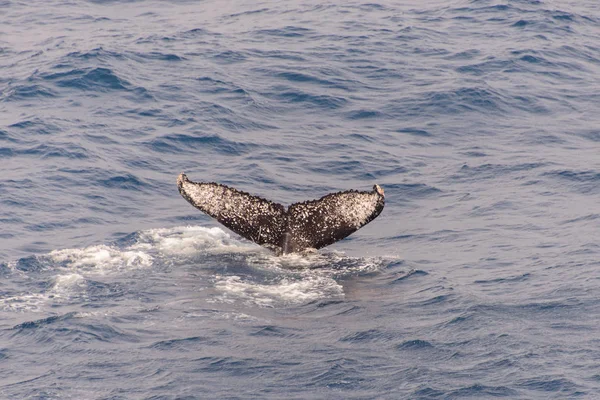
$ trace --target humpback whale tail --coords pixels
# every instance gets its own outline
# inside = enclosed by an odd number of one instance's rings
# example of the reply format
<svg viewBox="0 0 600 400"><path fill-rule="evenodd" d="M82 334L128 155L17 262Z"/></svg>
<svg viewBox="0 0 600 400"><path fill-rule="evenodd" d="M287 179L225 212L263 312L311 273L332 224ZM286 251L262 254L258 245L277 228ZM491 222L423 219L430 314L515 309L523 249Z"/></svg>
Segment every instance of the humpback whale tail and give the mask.
<svg viewBox="0 0 600 400"><path fill-rule="evenodd" d="M376 184L371 192L353 190L329 194L319 199L292 204L287 210L281 205L218 183L198 183L190 181L183 172L177 179L178 191L190 204L214 218L223 225L244 238L283 254L302 251L310 248L319 249L334 243L348 236L377 217L384 208L384 190Z"/></svg>

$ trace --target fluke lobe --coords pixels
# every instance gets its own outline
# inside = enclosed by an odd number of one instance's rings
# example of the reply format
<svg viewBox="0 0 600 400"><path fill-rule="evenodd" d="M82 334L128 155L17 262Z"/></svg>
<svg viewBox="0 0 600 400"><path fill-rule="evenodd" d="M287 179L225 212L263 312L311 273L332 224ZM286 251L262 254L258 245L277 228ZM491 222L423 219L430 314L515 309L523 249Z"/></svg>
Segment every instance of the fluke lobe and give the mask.
<svg viewBox="0 0 600 400"><path fill-rule="evenodd" d="M329 194L319 199L292 204L286 211L284 206L256 196L216 183L198 183L190 181L183 172L177 179L178 191L190 204L214 218L223 225L241 236L258 244L271 249L279 254L301 252L307 249L319 249L334 243L348 236L377 217L384 208L384 190L376 184L371 192L353 190Z"/></svg>

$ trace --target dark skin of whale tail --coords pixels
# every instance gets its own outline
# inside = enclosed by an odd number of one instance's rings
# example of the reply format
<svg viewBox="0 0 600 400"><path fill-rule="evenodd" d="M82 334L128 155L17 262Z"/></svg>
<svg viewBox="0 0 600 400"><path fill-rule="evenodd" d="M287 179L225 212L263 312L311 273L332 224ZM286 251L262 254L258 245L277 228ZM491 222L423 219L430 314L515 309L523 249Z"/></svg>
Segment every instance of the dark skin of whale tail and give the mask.
<svg viewBox="0 0 600 400"><path fill-rule="evenodd" d="M178 176L177 183L180 194L193 206L214 218L224 226L243 237L280 254L301 252L308 249L319 249L334 243L350 235L374 219L382 212L385 203L383 189L375 184L371 192L353 190L329 194L319 199L292 204L287 210L282 205L218 183L198 183L190 181L184 173Z"/></svg>

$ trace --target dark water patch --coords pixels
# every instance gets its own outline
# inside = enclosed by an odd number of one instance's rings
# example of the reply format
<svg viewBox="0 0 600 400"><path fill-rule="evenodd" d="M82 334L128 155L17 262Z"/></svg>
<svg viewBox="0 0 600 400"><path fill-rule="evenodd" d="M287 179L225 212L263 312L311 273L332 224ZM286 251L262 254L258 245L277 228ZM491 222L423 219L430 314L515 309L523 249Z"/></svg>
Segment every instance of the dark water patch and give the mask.
<svg viewBox="0 0 600 400"><path fill-rule="evenodd" d="M72 312L61 315L53 316L41 319L25 322L17 325L12 328L13 330L22 331L33 329L33 330L45 327L46 326L68 320L76 317L78 313Z"/></svg>
<svg viewBox="0 0 600 400"><path fill-rule="evenodd" d="M297 330L271 325L265 325L252 332L249 333L250 336L265 337L270 337L289 338L298 336Z"/></svg>
<svg viewBox="0 0 600 400"><path fill-rule="evenodd" d="M160 153L172 153L174 154L205 151L209 151L229 155L238 155L246 154L257 146L249 143L232 141L216 135L206 136L197 136L181 134L170 134L153 140L146 144L153 150Z"/></svg>
<svg viewBox="0 0 600 400"><path fill-rule="evenodd" d="M94 143L96 143L106 145L118 145L119 143L118 141L108 135L92 134L89 133L84 135L84 138Z"/></svg>
<svg viewBox="0 0 600 400"><path fill-rule="evenodd" d="M353 160L337 160L331 161L325 160L327 161L315 162L306 163L305 168L314 172L326 174L327 173L345 174L353 172L361 174L365 172L363 164L359 161Z"/></svg>
<svg viewBox="0 0 600 400"><path fill-rule="evenodd" d="M481 55L481 51L477 49L472 49L468 50L464 50L450 55L445 56L444 59L449 60L455 60L459 61L466 60L470 60L480 56Z"/></svg>
<svg viewBox="0 0 600 400"><path fill-rule="evenodd" d="M197 79L201 84L199 89L202 93L215 94L227 94L231 96L227 99L240 99L246 102L250 100L253 104L255 102L251 93L233 82L228 82L210 77L202 77Z"/></svg>
<svg viewBox="0 0 600 400"><path fill-rule="evenodd" d="M163 340L156 342L149 346L150 348L158 350L167 351L184 351L184 352L201 350L207 346L213 346L218 343L213 339L207 337L197 336L193 336L195 337L190 337L178 339Z"/></svg>
<svg viewBox="0 0 600 400"><path fill-rule="evenodd" d="M471 386L453 390L445 394L450 398L476 398L499 397L515 398L520 392L505 386L489 386L481 384L475 384Z"/></svg>
<svg viewBox="0 0 600 400"><path fill-rule="evenodd" d="M171 53L165 53L156 51L152 51L154 52L142 53L138 52L132 53L135 57L142 59L159 61L176 62L185 61L186 57Z"/></svg>
<svg viewBox="0 0 600 400"><path fill-rule="evenodd" d="M362 109L360 110L356 110L346 113L346 118L350 120L358 120L365 119L380 118L385 116L380 112L375 110L370 110Z"/></svg>
<svg viewBox="0 0 600 400"><path fill-rule="evenodd" d="M139 242L141 237L139 232L116 232L111 235L115 238L114 243L117 247L124 248L130 246Z"/></svg>
<svg viewBox="0 0 600 400"><path fill-rule="evenodd" d="M445 33L440 30L436 30L428 28L422 26L410 25L412 26L407 26L398 30L398 34L393 39L403 43L409 43L414 42L421 41L425 38L429 39L427 40L438 41L443 40ZM443 51L441 55L449 54L447 51Z"/></svg>
<svg viewBox="0 0 600 400"><path fill-rule="evenodd" d="M15 153L19 155L33 156L37 156L44 159L51 158L61 158L76 159L80 160L89 158L87 152L84 148L74 144L62 145L50 145L42 144L34 147L16 151Z"/></svg>
<svg viewBox="0 0 600 400"><path fill-rule="evenodd" d="M219 33L210 31L206 29L198 28L193 28L195 29L188 30L176 35L182 38L197 38L206 36L210 37L221 36Z"/></svg>
<svg viewBox="0 0 600 400"><path fill-rule="evenodd" d="M231 18L236 18L242 16L246 16L251 15L264 13L269 11L271 9L267 8L259 8L261 9L247 11L236 13L230 14L226 17Z"/></svg>
<svg viewBox="0 0 600 400"><path fill-rule="evenodd" d="M33 232L59 231L64 228L72 226L72 223L69 221L49 221L33 224L29 224L24 227L27 230Z"/></svg>
<svg viewBox="0 0 600 400"><path fill-rule="evenodd" d="M64 72L45 74L41 75L43 79L53 82L60 87L80 89L86 91L104 92L114 90L127 90L131 88L131 84L117 75L116 72L108 68L100 67L93 68L74 69Z"/></svg>
<svg viewBox="0 0 600 400"><path fill-rule="evenodd" d="M413 339L415 340L409 340L402 343L395 347L399 350L408 350L415 351L413 350L433 349L434 347L430 342L423 340L417 339Z"/></svg>
<svg viewBox="0 0 600 400"><path fill-rule="evenodd" d="M528 144L553 145L551 144L562 145L567 144L567 141L560 137L555 135L550 135L539 133L532 132L531 135L527 133L524 136L521 141Z"/></svg>
<svg viewBox="0 0 600 400"><path fill-rule="evenodd" d="M185 112L195 116L206 115L213 119L220 117L227 116L236 117L237 115L236 111L234 111L233 105L229 107L223 106L225 105L209 102L205 102L196 106L195 110L187 110Z"/></svg>
<svg viewBox="0 0 600 400"><path fill-rule="evenodd" d="M446 107L449 102L456 102L463 105L467 109L477 109L484 112L491 111L500 111L503 103L502 98L499 93L490 89L472 88L462 88L452 92L442 93L432 93L428 96L433 105L434 104L444 105Z"/></svg>
<svg viewBox="0 0 600 400"><path fill-rule="evenodd" d="M525 172L544 167L548 165L547 163L526 163L509 165L507 164L491 164L487 163L472 167L467 164L463 165L458 173L453 176L453 179L491 179L498 178L505 175L520 172Z"/></svg>
<svg viewBox="0 0 600 400"><path fill-rule="evenodd" d="M44 121L37 117L33 117L10 125L7 127L23 131L27 134L37 134L48 135L57 133L61 131L60 127L54 124Z"/></svg>
<svg viewBox="0 0 600 400"><path fill-rule="evenodd" d="M600 173L593 171L580 171L564 170L562 171L554 171L545 173L542 175L556 177L567 180L571 181L580 182L598 182L600 179Z"/></svg>
<svg viewBox="0 0 600 400"><path fill-rule="evenodd" d="M575 59L581 60L586 63L596 64L600 64L600 53L599 48L591 46L582 46L575 47L567 45L564 45L555 51L546 50L546 53L552 56L557 59L566 58L570 60ZM567 64L561 63L558 65L565 65Z"/></svg>
<svg viewBox="0 0 600 400"><path fill-rule="evenodd" d="M520 20L510 25L513 27L521 28L522 27L527 27L525 26L532 24L529 21L525 20Z"/></svg>
<svg viewBox="0 0 600 400"><path fill-rule="evenodd" d="M341 342L360 343L379 342L381 341L386 342L394 338L396 336L389 332L378 330L380 329L372 329L370 330L357 332L350 334L346 335L339 339Z"/></svg>
<svg viewBox="0 0 600 400"><path fill-rule="evenodd" d="M560 224L578 224L583 222L592 221L596 221L594 220L600 219L600 214L588 214L583 216L571 219L566 220L561 222Z"/></svg>
<svg viewBox="0 0 600 400"><path fill-rule="evenodd" d="M63 62L66 64L72 61L95 61L106 62L118 60L125 60L126 58L122 53L114 51L107 50L102 47L98 47L87 51L77 51L69 53L63 58Z"/></svg>
<svg viewBox="0 0 600 400"><path fill-rule="evenodd" d="M141 159L137 157L133 158L128 155L124 155L119 159L123 164L135 169L152 170L160 170L163 165L160 161L148 159L146 155L142 156L143 158ZM156 185L154 180L148 179L147 182L152 183L154 187L160 186L160 184Z"/></svg>
<svg viewBox="0 0 600 400"><path fill-rule="evenodd" d="M391 184L385 183L383 186L387 193L393 193L397 197L407 198L414 199L418 199L436 195L442 193L440 189L425 184L417 183L410 184L392 183Z"/></svg>
<svg viewBox="0 0 600 400"><path fill-rule="evenodd" d="M403 283L409 279L409 278L426 276L429 275L426 271L418 270L412 270L405 274L402 274L401 276L390 281L390 284L394 284Z"/></svg>
<svg viewBox="0 0 600 400"><path fill-rule="evenodd" d="M226 50L218 53L211 56L211 60L220 64L231 64L243 62L247 60L247 56L242 52L240 51Z"/></svg>
<svg viewBox="0 0 600 400"><path fill-rule="evenodd" d="M467 312L461 314L460 318L471 319L482 315L493 316L497 318L504 316L509 315L515 318L521 318L541 320L549 318L553 321L560 320L571 313L580 311L583 306L582 301L574 298L568 298L561 300L553 300L533 302L524 302L516 304L503 303L499 304L479 304L471 306Z"/></svg>
<svg viewBox="0 0 600 400"><path fill-rule="evenodd" d="M345 106L348 102L345 98L327 95L320 95L307 93L299 90L291 90L287 88L281 88L281 91L272 92L267 95L276 100L291 104L304 104L311 108L317 107L320 110L335 110Z"/></svg>
<svg viewBox="0 0 600 400"><path fill-rule="evenodd" d="M16 140L12 138L7 131L0 129L0 140L5 141L13 142Z"/></svg>
<svg viewBox="0 0 600 400"><path fill-rule="evenodd" d="M231 82L226 82L222 80L207 76L202 77L196 78L197 81L204 83L206 83L213 86L222 87L226 87L220 91L214 91L214 93L219 93L219 92L228 90L235 85ZM181 90L181 88L177 86L173 87L174 86L167 86L168 89Z"/></svg>
<svg viewBox="0 0 600 400"><path fill-rule="evenodd" d="M264 58L271 59L292 61L299 62L303 62L307 61L305 54L301 52L274 50L251 49L247 51L251 55L258 58Z"/></svg>
<svg viewBox="0 0 600 400"><path fill-rule="evenodd" d="M16 263L15 268L18 270L25 272L40 272L48 268L46 261L36 256L30 256L24 257L19 259Z"/></svg>
<svg viewBox="0 0 600 400"><path fill-rule="evenodd" d="M358 5L358 9L365 11L384 11L389 10L387 6L377 3L364 3Z"/></svg>
<svg viewBox="0 0 600 400"><path fill-rule="evenodd" d="M5 94L0 97L0 102L6 102L24 100L31 100L37 98L52 98L57 96L55 92L50 89L40 85L32 84L34 85L18 85L6 91Z"/></svg>
<svg viewBox="0 0 600 400"><path fill-rule="evenodd" d="M447 397L447 392L429 387L424 387L415 391L413 394L416 398L428 400L426 399L444 399L446 395Z"/></svg>
<svg viewBox="0 0 600 400"><path fill-rule="evenodd" d="M508 211L512 210L514 211L519 209L519 205L513 202L509 201L499 201L492 204L488 206L474 206L468 214L469 216L474 217L492 216L502 211Z"/></svg>
<svg viewBox="0 0 600 400"><path fill-rule="evenodd" d="M260 71L269 76L274 76L293 83L305 83L315 85L319 87L325 87L346 90L350 90L346 84L342 84L340 78L336 77L331 77L335 80L321 78L307 72L288 71L284 72L273 73L273 71L269 69L261 69ZM323 71L319 71L323 74L327 75L328 73Z"/></svg>
<svg viewBox="0 0 600 400"><path fill-rule="evenodd" d="M174 220L180 222L188 224L193 222L202 223L206 222L209 218L202 214L196 213L192 213L194 214L187 215L183 215L175 217Z"/></svg>
<svg viewBox="0 0 600 400"><path fill-rule="evenodd" d="M468 157L472 157L476 158L485 157L489 155L482 151L465 151L467 152L462 152L460 153Z"/></svg>
<svg viewBox="0 0 600 400"><path fill-rule="evenodd" d="M563 377L547 375L526 379L520 379L515 386L525 389L544 392L558 392L567 395L578 395L580 396L585 394L585 392L580 392L577 385L570 380Z"/></svg>
<svg viewBox="0 0 600 400"><path fill-rule="evenodd" d="M0 158L9 158L13 156L15 154L12 148L2 147L0 147Z"/></svg>
<svg viewBox="0 0 600 400"><path fill-rule="evenodd" d="M538 56L538 57L531 55L525 55L521 57L520 56L520 60L528 63L535 64L544 64L548 65L549 63L543 58Z"/></svg>
<svg viewBox="0 0 600 400"><path fill-rule="evenodd" d="M361 141L370 143L375 142L376 139L368 135L364 134L353 133L353 134L346 135L348 136L346 137L353 141Z"/></svg>
<svg viewBox="0 0 600 400"><path fill-rule="evenodd" d="M362 373L359 362L355 360L346 358L341 358L339 359L329 360L325 362L326 371L322 372L319 372L314 376L310 380L309 386L324 387L336 390L358 390L367 379Z"/></svg>
<svg viewBox="0 0 600 400"><path fill-rule="evenodd" d="M431 91L425 92L417 97L406 98L397 103L392 106L389 105L384 108L384 112L400 117L421 116L428 114L434 115L439 114L446 115L453 114L474 113L497 116L506 113L513 105L497 90L475 87L464 87L448 91Z"/></svg>
<svg viewBox="0 0 600 400"><path fill-rule="evenodd" d="M86 336L88 335L97 340L109 343L136 343L140 341L136 336L125 332L107 324L103 324L78 324L76 328L72 328L73 330L70 334L76 331L75 329L80 332L85 332Z"/></svg>
<svg viewBox="0 0 600 400"><path fill-rule="evenodd" d="M85 308L101 308L106 305L95 303L101 300L108 300L113 301L127 295L130 288L120 283L107 283L89 279L87 279L86 282L85 299L89 301L85 306ZM68 269L70 261L69 260L58 264Z"/></svg>
<svg viewBox="0 0 600 400"><path fill-rule="evenodd" d="M412 307L424 307L433 305L437 305L441 303L446 303L452 301L454 298L454 296L448 295L439 295L413 304Z"/></svg>
<svg viewBox="0 0 600 400"><path fill-rule="evenodd" d="M350 67L350 70L368 79L376 82L383 79L406 79L407 75L395 69L376 66L374 65L354 65ZM365 63L369 63L372 61L364 60Z"/></svg>
<svg viewBox="0 0 600 400"><path fill-rule="evenodd" d="M371 169L372 171L372 175L376 177L377 179L385 177L394 176L407 173L410 171L408 168L400 166L395 166L395 167L376 169Z"/></svg>
<svg viewBox="0 0 600 400"><path fill-rule="evenodd" d="M481 76L497 72L509 73L510 72L524 72L522 68L512 59L497 59L496 57L490 56L488 60L479 63L459 66L455 70L462 74L468 74L477 76Z"/></svg>
<svg viewBox="0 0 600 400"><path fill-rule="evenodd" d="M99 180L98 183L102 186L108 188L112 188L130 190L141 190L148 185L143 181L132 174L128 173L127 174L119 175L112 176L108 178Z"/></svg>
<svg viewBox="0 0 600 400"><path fill-rule="evenodd" d="M91 217L81 217L83 218L78 218L73 221L74 226L75 225L100 225L104 222L101 218Z"/></svg>
<svg viewBox="0 0 600 400"><path fill-rule="evenodd" d="M145 109L135 108L127 111L128 114L133 114L137 116L146 117L161 118L166 118L163 109L155 108Z"/></svg>
<svg viewBox="0 0 600 400"><path fill-rule="evenodd" d="M195 372L210 373L224 373L232 376L232 377L255 376L260 376L276 370L279 366L270 364L266 364L257 359L253 358L221 357L204 357L193 360L196 366L194 369Z"/></svg>
<svg viewBox="0 0 600 400"><path fill-rule="evenodd" d="M144 102L153 102L157 100L150 91L145 88L141 87L133 87L128 90L127 94L124 95L124 99L125 98L132 101L137 103Z"/></svg>
<svg viewBox="0 0 600 400"><path fill-rule="evenodd" d="M594 142L600 142L600 129L593 129L591 130L586 130L580 133L579 132L579 136L583 137ZM1 138L1 133L0 135L0 140Z"/></svg>
<svg viewBox="0 0 600 400"><path fill-rule="evenodd" d="M451 318L450 320L445 323L446 326L469 324L473 322L475 318L475 317L474 313L470 312L466 312L468 313L463 313L460 315L456 317Z"/></svg>
<svg viewBox="0 0 600 400"><path fill-rule="evenodd" d="M265 29L254 31L253 34L260 37L266 36L286 38L300 38L305 37L314 32L310 29L301 27L293 26L285 26L287 27L276 29Z"/></svg>
<svg viewBox="0 0 600 400"><path fill-rule="evenodd" d="M53 338L56 339L63 340L67 339L73 343L91 343L96 341L101 342L105 342L110 343L110 341L98 334L81 329L73 327L71 328L60 328L53 332Z"/></svg>
<svg viewBox="0 0 600 400"><path fill-rule="evenodd" d="M541 176L553 178L554 180L562 183L566 183L566 188L585 194L600 192L600 173L595 171L584 171L562 170L543 173Z"/></svg>
<svg viewBox="0 0 600 400"><path fill-rule="evenodd" d="M525 273L520 275L512 277L502 278L489 279L483 280L475 280L474 283L476 284L480 284L495 285L501 283L506 283L523 282L529 280L529 279L532 275L529 273Z"/></svg>
<svg viewBox="0 0 600 400"><path fill-rule="evenodd" d="M431 133L425 130L414 128L404 128L396 130L396 132L401 133L408 134L413 136L424 137L431 137L432 135Z"/></svg>
<svg viewBox="0 0 600 400"><path fill-rule="evenodd" d="M521 18L509 26L525 32L543 32L549 34L557 35L574 34L573 25L568 19L557 19L550 15L540 16L542 15L536 15L531 18Z"/></svg>
<svg viewBox="0 0 600 400"><path fill-rule="evenodd" d="M217 123L225 129L230 132L234 132L238 133L250 131L266 131L275 130L278 128L274 125L269 125L257 122L253 120L237 116L235 117L216 117L211 120ZM241 147L250 146L248 143L242 145L240 142L232 142Z"/></svg>

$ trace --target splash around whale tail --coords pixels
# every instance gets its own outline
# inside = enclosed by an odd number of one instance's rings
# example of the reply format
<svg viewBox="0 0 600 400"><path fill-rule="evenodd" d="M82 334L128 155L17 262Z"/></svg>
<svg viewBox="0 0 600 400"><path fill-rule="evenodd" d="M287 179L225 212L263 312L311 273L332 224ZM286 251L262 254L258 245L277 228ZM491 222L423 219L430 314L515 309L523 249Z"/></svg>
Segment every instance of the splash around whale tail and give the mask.
<svg viewBox="0 0 600 400"><path fill-rule="evenodd" d="M303 251L310 248L319 249L334 243L348 236L377 217L382 212L385 203L384 190L376 184L371 192L353 190L329 194L319 199L292 204L287 210L282 205L218 183L199 183L190 181L183 172L176 180L180 194L193 206L214 218L223 225L244 238L283 254Z"/></svg>

